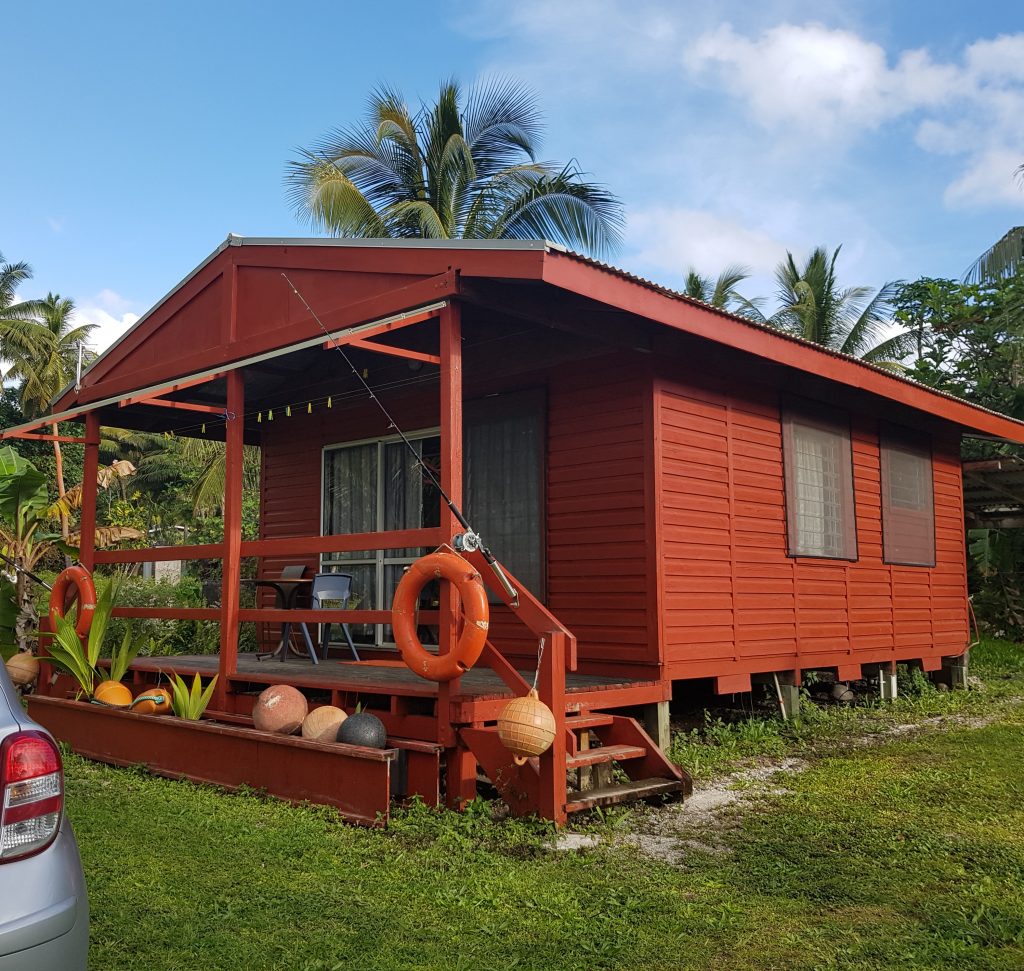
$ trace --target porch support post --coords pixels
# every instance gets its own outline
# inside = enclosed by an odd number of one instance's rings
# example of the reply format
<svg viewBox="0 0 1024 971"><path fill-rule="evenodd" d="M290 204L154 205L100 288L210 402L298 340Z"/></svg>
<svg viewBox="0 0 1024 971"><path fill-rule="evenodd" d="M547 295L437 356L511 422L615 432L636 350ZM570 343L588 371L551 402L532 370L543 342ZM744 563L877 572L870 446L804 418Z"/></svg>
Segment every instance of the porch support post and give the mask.
<svg viewBox="0 0 1024 971"><path fill-rule="evenodd" d="M215 692L215 708L222 711L226 710L229 677L237 672L237 651L238 645L243 473L244 416L244 369L229 371L226 378L227 388L226 456L224 507L224 529L220 626L220 646L217 688Z"/></svg>
<svg viewBox="0 0 1024 971"><path fill-rule="evenodd" d="M643 709L643 726L645 731L666 755L671 745L670 707L670 702L666 700L645 705Z"/></svg>
<svg viewBox="0 0 1024 971"><path fill-rule="evenodd" d="M555 716L556 729L551 747L539 759L540 776L539 797L539 814L557 825L565 824L567 818L566 807L567 798L566 769L567 750L565 726L565 684L566 634L560 631L550 631L545 636L545 648L541 663L538 687L540 699L546 704Z"/></svg>
<svg viewBox="0 0 1024 971"><path fill-rule="evenodd" d="M440 312L440 439L442 488L460 509L463 501L463 439L461 306L451 299ZM467 747L462 744L452 723L452 698L459 693L460 679L438 684L437 714L439 743L446 747L446 783L447 803L452 808L460 808L476 795L476 763ZM441 591L439 630L439 653L444 654L454 649L458 631L459 600L451 585L443 583ZM462 528L442 499L440 519L442 534L451 537Z"/></svg>
<svg viewBox="0 0 1024 971"><path fill-rule="evenodd" d="M96 512L98 486L97 479L99 459L100 424L98 412L90 412L85 417L85 436L80 527L81 536L79 558L80 564L91 573L94 567Z"/></svg>

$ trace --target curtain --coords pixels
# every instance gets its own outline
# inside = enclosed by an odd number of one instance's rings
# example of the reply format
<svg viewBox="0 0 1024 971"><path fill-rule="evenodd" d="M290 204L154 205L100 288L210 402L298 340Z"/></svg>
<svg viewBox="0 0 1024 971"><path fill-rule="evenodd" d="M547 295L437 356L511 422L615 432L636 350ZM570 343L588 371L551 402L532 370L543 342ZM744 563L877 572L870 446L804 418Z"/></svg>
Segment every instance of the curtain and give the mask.
<svg viewBox="0 0 1024 971"><path fill-rule="evenodd" d="M544 461L544 400L539 392L522 392L467 404L464 436L465 462L464 492L467 517L498 559L537 597L545 596L544 544Z"/></svg>
<svg viewBox="0 0 1024 971"><path fill-rule="evenodd" d="M935 540L933 471L930 442L927 438L902 429L883 428L880 437L881 489L884 561L888 563L907 565L935 566Z"/></svg>
<svg viewBox="0 0 1024 971"><path fill-rule="evenodd" d="M783 441L789 551L791 555L849 559L856 559L857 553L853 492L851 447L848 427L840 420L811 419L788 410L783 417Z"/></svg>

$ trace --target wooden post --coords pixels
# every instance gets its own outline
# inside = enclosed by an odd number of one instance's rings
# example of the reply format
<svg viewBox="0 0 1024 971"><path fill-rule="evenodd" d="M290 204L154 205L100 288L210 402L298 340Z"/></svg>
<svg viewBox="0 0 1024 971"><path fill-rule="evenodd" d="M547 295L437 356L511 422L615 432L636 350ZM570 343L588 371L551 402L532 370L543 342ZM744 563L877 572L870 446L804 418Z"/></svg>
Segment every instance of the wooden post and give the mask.
<svg viewBox="0 0 1024 971"><path fill-rule="evenodd" d="M81 538L80 542L79 563L92 573L94 567L96 512L98 485L97 480L99 457L100 425L98 413L94 411L85 415L85 436L80 525Z"/></svg>
<svg viewBox="0 0 1024 971"><path fill-rule="evenodd" d="M545 634L544 654L541 661L538 691L540 698L551 710L555 717L556 729L553 744L540 758L539 814L559 825L565 824L567 816L566 764L567 752L565 733L565 685L566 633L553 631Z"/></svg>
<svg viewBox="0 0 1024 971"><path fill-rule="evenodd" d="M239 626L239 612L243 474L244 418L245 399L243 370L235 368L226 375L227 389L226 457L224 507L224 531L221 596L219 674L214 707L225 711L229 677L236 673Z"/></svg>
<svg viewBox="0 0 1024 971"><path fill-rule="evenodd" d="M450 300L440 313L440 422L441 486L455 505L461 508L463 500L463 445L461 309L458 303ZM437 701L438 741L445 746L447 767L446 789L448 806L458 808L475 796L476 780L476 762L465 746L461 744L451 720L452 698L458 694L460 679L439 684ZM451 584L443 584L441 589L439 631L439 651L443 654L453 650L458 633L459 601ZM440 513L442 535L450 537L463 528L442 499Z"/></svg>

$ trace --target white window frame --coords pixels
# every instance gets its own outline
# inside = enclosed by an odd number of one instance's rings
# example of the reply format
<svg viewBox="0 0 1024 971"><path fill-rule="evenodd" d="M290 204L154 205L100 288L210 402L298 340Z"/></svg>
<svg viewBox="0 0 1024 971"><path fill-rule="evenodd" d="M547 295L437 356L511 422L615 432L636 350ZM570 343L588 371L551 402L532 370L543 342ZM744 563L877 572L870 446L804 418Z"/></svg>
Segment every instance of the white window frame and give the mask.
<svg viewBox="0 0 1024 971"><path fill-rule="evenodd" d="M323 446L321 450L320 499L320 536L325 535L327 513L325 499L326 475L326 461L328 452L374 444L377 446L375 532L384 532L385 471L384 452L387 445L402 441L402 436L395 434L390 436L372 437L358 440L333 443ZM375 566L375 578L374 603L381 606L385 600L385 590L386 566L407 566L414 562L419 556L398 556L396 550L376 549L373 557L355 559L343 558L344 554L336 552L322 553L319 559L321 572L337 571L344 572L344 566ZM407 433L406 437L411 443L440 436L440 426ZM384 640L385 624L375 624L372 648L395 647L395 642Z"/></svg>

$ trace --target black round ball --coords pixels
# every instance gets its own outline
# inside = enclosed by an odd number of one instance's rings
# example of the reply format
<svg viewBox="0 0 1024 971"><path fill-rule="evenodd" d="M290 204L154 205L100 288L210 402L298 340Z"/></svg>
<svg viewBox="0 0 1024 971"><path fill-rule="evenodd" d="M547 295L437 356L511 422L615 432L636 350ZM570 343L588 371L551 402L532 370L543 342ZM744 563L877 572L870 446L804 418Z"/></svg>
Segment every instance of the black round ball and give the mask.
<svg viewBox="0 0 1024 971"><path fill-rule="evenodd" d="M387 735L385 727L381 720L369 712L360 712L350 716L342 722L338 730L337 737L338 742L366 747L382 749L386 747Z"/></svg>

